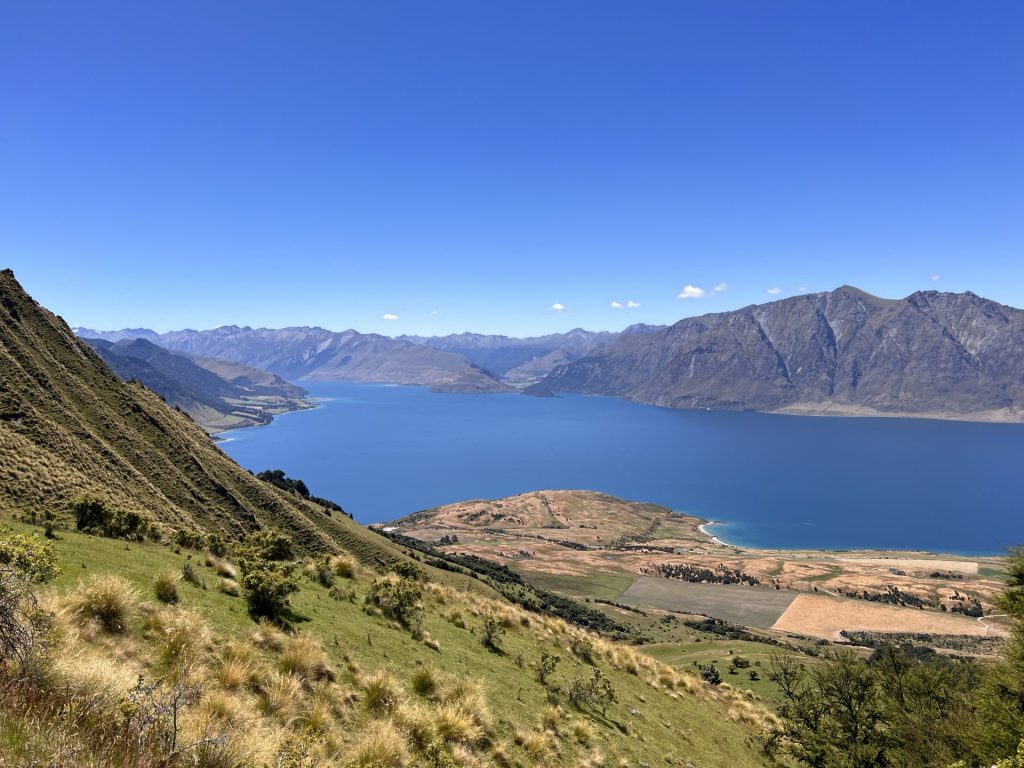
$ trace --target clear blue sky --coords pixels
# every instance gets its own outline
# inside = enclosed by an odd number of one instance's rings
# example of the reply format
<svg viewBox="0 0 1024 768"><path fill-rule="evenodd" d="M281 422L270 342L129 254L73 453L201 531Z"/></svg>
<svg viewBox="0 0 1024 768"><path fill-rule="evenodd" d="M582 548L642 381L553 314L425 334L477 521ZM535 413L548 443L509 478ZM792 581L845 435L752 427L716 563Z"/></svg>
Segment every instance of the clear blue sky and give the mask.
<svg viewBox="0 0 1024 768"><path fill-rule="evenodd" d="M632 322L665 323L689 315L850 283L884 296L904 296L917 289L968 290L1024 307L1024 3L1014 0L984 2L783 0L462 2L53 2L34 0L0 5L0 258L38 299L73 323L97 328L312 324L393 334L474 331L531 334L581 327L618 329Z"/></svg>

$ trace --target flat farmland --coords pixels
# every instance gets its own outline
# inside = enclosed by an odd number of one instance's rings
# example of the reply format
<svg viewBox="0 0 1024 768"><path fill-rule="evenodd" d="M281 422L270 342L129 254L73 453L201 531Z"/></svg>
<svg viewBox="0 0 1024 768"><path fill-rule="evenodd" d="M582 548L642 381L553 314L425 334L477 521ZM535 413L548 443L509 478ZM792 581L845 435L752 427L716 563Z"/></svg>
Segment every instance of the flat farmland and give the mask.
<svg viewBox="0 0 1024 768"><path fill-rule="evenodd" d="M697 614L703 614L732 623L761 628L771 628L789 607L798 594L792 591L724 584L692 583L658 577L640 576L619 598L619 602L639 608L648 608Z"/></svg>
<svg viewBox="0 0 1024 768"><path fill-rule="evenodd" d="M838 640L842 630L855 631L959 635L964 636L999 636L1005 634L1005 630L965 616L862 601L837 599L818 595L801 594L775 623L773 628L780 631L827 639Z"/></svg>

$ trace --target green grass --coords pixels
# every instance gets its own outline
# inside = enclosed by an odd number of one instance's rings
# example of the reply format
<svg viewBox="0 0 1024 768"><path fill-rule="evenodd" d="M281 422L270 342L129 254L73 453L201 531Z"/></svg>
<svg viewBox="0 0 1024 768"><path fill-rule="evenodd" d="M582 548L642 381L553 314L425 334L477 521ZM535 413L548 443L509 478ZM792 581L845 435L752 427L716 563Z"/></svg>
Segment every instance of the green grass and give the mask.
<svg viewBox="0 0 1024 768"><path fill-rule="evenodd" d="M712 639L695 642L648 645L644 651L658 660L682 670L695 669L694 662L705 665L714 663L721 672L723 681L737 688L751 690L758 696L768 701L779 701L780 697L778 686L766 678L773 657L796 655L803 664L812 665L818 663L815 658L792 650L764 643L724 639ZM730 662L736 655L751 661L750 669L739 669L735 675L729 674L728 669ZM748 673L756 669L761 680L751 681Z"/></svg>
<svg viewBox="0 0 1024 768"><path fill-rule="evenodd" d="M563 657L551 681L565 688L573 678L589 677L592 668L539 634L536 627L511 627L501 639L501 654L485 648L478 638L482 620L464 611L466 628L458 628L444 616L451 609L460 609L462 600L439 606L427 601L423 627L440 646L434 651L391 622L365 613L361 606L370 580L356 581L357 603L338 602L320 585L305 579L293 600L297 628L321 639L335 669L344 670L346 655L366 671L386 667L408 686L420 664L434 665L450 678L476 680L486 688L500 739L512 739L517 729L532 729L548 704L546 689L538 683L530 669L517 666L517 656L531 664L545 649ZM638 762L666 765L669 757L703 766L760 766L758 752L746 743L754 733L753 727L734 723L725 716L725 705L705 696L682 693L676 701L647 684L651 674L634 675L601 665L618 692L619 701L610 708L606 718L595 714L581 715L595 730L595 745L635 766ZM200 611L219 635L235 636L254 627L242 599L217 592L217 576L198 553L175 553L170 547L148 543L128 543L60 530L54 545L63 571L50 587L58 592L71 591L84 576L114 570L136 586L145 598L153 600L153 580L163 570L177 570L191 560L209 588L204 590L183 582L179 586L182 604ZM0 532L41 533L39 528L11 521ZM559 764L569 764L569 755L582 756L586 750L564 743ZM16 723L7 723L5 730L16 729Z"/></svg>
<svg viewBox="0 0 1024 768"><path fill-rule="evenodd" d="M593 569L582 575L555 574L517 568L515 562L511 566L520 573L526 581L535 586L572 597L596 599L616 600L638 577L634 574L623 571Z"/></svg>

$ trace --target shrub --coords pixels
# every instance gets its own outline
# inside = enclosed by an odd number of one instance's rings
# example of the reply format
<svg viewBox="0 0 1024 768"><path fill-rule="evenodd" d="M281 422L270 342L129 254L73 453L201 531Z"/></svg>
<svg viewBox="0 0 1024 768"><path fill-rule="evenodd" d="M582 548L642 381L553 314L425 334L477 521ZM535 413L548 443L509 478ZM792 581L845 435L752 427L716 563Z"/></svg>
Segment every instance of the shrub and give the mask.
<svg viewBox="0 0 1024 768"><path fill-rule="evenodd" d="M211 552L215 556L221 558L225 557L227 553L227 545L224 539L220 534L214 533L210 533L205 536L204 543L207 550Z"/></svg>
<svg viewBox="0 0 1024 768"><path fill-rule="evenodd" d="M298 590L298 584L294 576L294 564L281 561L291 557L291 539L275 531L263 530L248 536L239 550L239 563L243 572L241 584L251 615L256 618L281 619L289 604L289 596Z"/></svg>
<svg viewBox="0 0 1024 768"><path fill-rule="evenodd" d="M615 702L617 698L614 688L611 683L603 674L600 669L595 668L590 680L576 679L570 683L567 693L568 700L577 708L596 707L600 709L603 715L610 704Z"/></svg>
<svg viewBox="0 0 1024 768"><path fill-rule="evenodd" d="M136 590L121 576L107 573L93 576L79 586L71 597L71 607L80 618L96 620L109 633L122 633L126 631L128 622L135 610L138 598Z"/></svg>
<svg viewBox="0 0 1024 768"><path fill-rule="evenodd" d="M571 639L570 644L570 649L572 653L588 664L594 664L594 644L589 638L578 636Z"/></svg>
<svg viewBox="0 0 1024 768"><path fill-rule="evenodd" d="M377 608L387 617L395 620L404 627L415 631L420 627L422 620L422 590L416 581L393 574L387 574L373 582L366 598L366 603Z"/></svg>
<svg viewBox="0 0 1024 768"><path fill-rule="evenodd" d="M235 597L240 596L240 588L238 583L231 579L224 578L220 580L218 587L219 591L227 595Z"/></svg>
<svg viewBox="0 0 1024 768"><path fill-rule="evenodd" d="M702 665L699 668L701 677L704 681L713 686L717 686L721 684L722 680L720 672L713 662L712 664L706 666Z"/></svg>
<svg viewBox="0 0 1024 768"><path fill-rule="evenodd" d="M500 650L500 637L505 631L505 626L500 617L489 613L483 616L483 625L481 635L481 641L487 647L494 650Z"/></svg>
<svg viewBox="0 0 1024 768"><path fill-rule="evenodd" d="M186 582L201 588L206 588L200 576L191 562L185 562L182 567L182 579Z"/></svg>
<svg viewBox="0 0 1024 768"><path fill-rule="evenodd" d="M237 571L231 563L223 559L217 558L214 563L213 567L216 573L223 578L234 580L237 580Z"/></svg>
<svg viewBox="0 0 1024 768"><path fill-rule="evenodd" d="M109 508L103 500L90 497L82 497L73 504L72 511L75 516L77 530L86 533L93 533L112 538L143 538L148 527L141 515L133 511L126 512Z"/></svg>
<svg viewBox="0 0 1024 768"><path fill-rule="evenodd" d="M179 602L180 598L178 591L178 583L181 577L178 573L171 571L164 571L157 576L154 583L154 589L156 598L161 602L169 604L175 604Z"/></svg>
<svg viewBox="0 0 1024 768"><path fill-rule="evenodd" d="M293 568L279 563L245 560L243 564L243 573L241 585L251 615L255 618L267 618L271 620L280 620L289 606L289 596L298 590L298 586L293 575Z"/></svg>
<svg viewBox="0 0 1024 768"><path fill-rule="evenodd" d="M546 652L542 652L541 658L537 665L537 679L542 685L546 685L549 677L554 671L560 660L560 656Z"/></svg>
<svg viewBox="0 0 1024 768"><path fill-rule="evenodd" d="M15 534L0 540L0 565L8 565L13 573L31 583L44 583L52 579L61 572L51 543L40 541L33 536Z"/></svg>

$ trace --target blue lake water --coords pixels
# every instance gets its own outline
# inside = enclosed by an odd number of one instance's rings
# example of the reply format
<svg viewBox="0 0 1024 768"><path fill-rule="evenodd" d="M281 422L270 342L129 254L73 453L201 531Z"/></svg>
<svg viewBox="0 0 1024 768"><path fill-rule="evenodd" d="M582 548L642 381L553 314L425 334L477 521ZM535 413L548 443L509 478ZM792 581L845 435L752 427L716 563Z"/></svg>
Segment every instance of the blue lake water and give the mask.
<svg viewBox="0 0 1024 768"><path fill-rule="evenodd" d="M630 499L656 502L683 512L726 522L714 532L730 543L763 547L810 548L892 548L991 554L1024 540L1024 426L901 419L829 418L661 409L609 398L583 397L535 398L512 394L438 394L412 387L303 382L313 396L325 398L322 408L280 416L271 425L228 433L222 449L250 470L277 468L305 481L314 493L335 500L364 524L394 519L421 509L470 498L495 498L540 489L590 488Z"/></svg>

